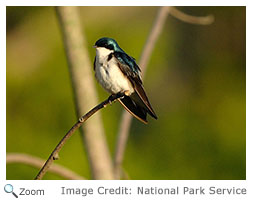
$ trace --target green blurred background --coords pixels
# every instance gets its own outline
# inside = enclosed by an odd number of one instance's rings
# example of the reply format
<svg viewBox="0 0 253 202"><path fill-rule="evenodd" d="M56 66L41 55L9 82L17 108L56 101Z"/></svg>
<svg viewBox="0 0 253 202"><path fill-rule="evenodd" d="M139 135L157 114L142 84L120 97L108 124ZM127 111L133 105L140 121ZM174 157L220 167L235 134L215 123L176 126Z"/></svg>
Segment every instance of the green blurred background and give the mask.
<svg viewBox="0 0 253 202"><path fill-rule="evenodd" d="M150 100L159 118L157 121L149 119L149 124L145 125L134 119L131 127L129 140L127 145L123 167L131 179L215 180L232 179L230 180L246 179L246 7L177 7L183 12L200 17L212 13L215 17L215 22L207 26L188 24L169 16L151 58L144 81L144 85ZM76 121L72 89L61 34L55 12L54 7L7 7L7 148L7 152L15 152L26 153L46 159L60 139ZM159 7L80 7L83 30L86 36L91 62L96 54L92 46L98 38L105 36L115 38L123 49L138 60ZM69 140L60 153L60 160L56 161L85 177L90 178L89 166L80 135L76 134ZM120 117L124 109L118 102L111 106L101 110L108 144L113 156ZM39 170L22 164L7 164L6 179L33 179ZM105 100L109 96L97 83L94 79L99 96L99 101ZM55 175L48 173L44 179L63 179Z"/></svg>

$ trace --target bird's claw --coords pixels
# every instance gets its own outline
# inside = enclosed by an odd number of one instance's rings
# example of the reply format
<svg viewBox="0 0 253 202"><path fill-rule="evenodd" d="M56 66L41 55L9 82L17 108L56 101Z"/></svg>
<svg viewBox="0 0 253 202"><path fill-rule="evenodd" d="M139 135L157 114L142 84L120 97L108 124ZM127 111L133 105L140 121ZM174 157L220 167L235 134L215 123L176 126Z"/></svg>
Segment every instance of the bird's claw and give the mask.
<svg viewBox="0 0 253 202"><path fill-rule="evenodd" d="M117 99L121 99L122 98L126 95L125 92L123 93L120 92L120 93L110 95L108 99L109 104L111 105L113 102L114 101Z"/></svg>
<svg viewBox="0 0 253 202"><path fill-rule="evenodd" d="M127 91L124 91L124 95L128 96L132 95L131 94L129 90L125 90Z"/></svg>

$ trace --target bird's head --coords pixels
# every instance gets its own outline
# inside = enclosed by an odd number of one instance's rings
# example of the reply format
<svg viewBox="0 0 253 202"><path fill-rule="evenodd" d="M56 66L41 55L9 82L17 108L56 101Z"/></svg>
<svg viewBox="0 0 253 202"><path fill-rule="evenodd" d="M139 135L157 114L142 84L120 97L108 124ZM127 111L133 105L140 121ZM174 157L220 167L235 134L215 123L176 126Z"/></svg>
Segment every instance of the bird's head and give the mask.
<svg viewBox="0 0 253 202"><path fill-rule="evenodd" d="M106 37L102 37L104 38L99 38L101 39L97 40L94 46L96 48L102 48L100 47L108 49L112 51L122 51L122 50L114 39Z"/></svg>

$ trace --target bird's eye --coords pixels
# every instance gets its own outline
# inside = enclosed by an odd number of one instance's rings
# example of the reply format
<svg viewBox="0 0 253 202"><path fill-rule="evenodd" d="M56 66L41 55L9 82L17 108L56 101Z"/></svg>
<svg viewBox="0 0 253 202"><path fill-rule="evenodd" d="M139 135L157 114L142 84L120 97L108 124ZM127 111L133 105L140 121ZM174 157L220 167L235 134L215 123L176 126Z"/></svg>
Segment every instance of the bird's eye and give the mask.
<svg viewBox="0 0 253 202"><path fill-rule="evenodd" d="M107 46L109 47L108 48L111 50L113 50L113 45L111 44Z"/></svg>

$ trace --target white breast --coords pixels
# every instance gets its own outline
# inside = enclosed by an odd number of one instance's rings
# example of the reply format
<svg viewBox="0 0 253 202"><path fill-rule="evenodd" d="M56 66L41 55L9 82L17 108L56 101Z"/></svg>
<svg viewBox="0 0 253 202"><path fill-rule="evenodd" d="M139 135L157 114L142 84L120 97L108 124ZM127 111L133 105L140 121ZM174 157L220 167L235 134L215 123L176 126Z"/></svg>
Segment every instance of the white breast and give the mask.
<svg viewBox="0 0 253 202"><path fill-rule="evenodd" d="M108 62L108 57L111 52L112 54L112 51L104 48L97 48L96 51L96 62L95 75L98 81L103 87L106 90L110 93L115 94L121 92L129 91L130 94L134 92L134 90L131 83L121 71L118 66L114 57Z"/></svg>

